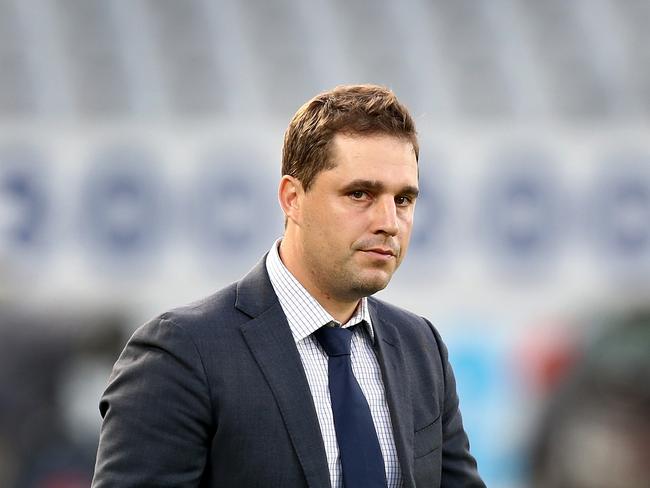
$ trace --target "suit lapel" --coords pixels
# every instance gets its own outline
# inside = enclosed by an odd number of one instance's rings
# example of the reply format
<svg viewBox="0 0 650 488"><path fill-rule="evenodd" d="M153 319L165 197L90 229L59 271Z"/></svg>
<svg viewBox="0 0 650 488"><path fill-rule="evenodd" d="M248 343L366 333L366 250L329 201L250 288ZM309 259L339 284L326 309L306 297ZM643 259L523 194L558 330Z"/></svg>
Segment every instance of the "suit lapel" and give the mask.
<svg viewBox="0 0 650 488"><path fill-rule="evenodd" d="M305 372L285 315L269 281L263 259L238 285L236 307L254 318L242 326L241 330L250 349L272 390L309 486L315 488L330 488L326 454L316 413Z"/></svg>
<svg viewBox="0 0 650 488"><path fill-rule="evenodd" d="M413 445L414 441L413 410L409 375L403 357L398 333L395 325L382 320L380 315L377 311L377 302L369 300L371 318L376 337L375 346L382 374L386 396L390 412L397 452L401 468L404 488L415 487L413 462L414 456Z"/></svg>

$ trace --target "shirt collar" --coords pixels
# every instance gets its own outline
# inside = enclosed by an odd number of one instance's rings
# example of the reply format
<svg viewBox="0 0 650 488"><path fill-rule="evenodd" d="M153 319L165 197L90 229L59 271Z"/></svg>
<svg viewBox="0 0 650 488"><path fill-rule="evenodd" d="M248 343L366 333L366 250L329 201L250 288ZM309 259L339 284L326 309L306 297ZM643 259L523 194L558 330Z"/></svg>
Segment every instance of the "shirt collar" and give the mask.
<svg viewBox="0 0 650 488"><path fill-rule="evenodd" d="M278 251L281 239L277 239L268 254L265 262L271 283L287 318L293 336L296 343L304 339L324 325L335 320L301 284L291 273L282 262ZM374 342L374 332L370 316L367 297L363 297L349 321L342 325L347 328L365 321L370 337Z"/></svg>

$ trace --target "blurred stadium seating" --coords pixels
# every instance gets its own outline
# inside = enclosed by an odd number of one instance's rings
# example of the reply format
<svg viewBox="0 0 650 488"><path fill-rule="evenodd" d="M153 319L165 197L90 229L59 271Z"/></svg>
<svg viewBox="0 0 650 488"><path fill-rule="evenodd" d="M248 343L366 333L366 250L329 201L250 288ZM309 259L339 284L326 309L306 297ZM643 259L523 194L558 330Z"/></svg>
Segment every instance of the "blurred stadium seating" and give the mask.
<svg viewBox="0 0 650 488"><path fill-rule="evenodd" d="M283 129L298 106L317 92L342 83L373 82L389 86L413 110L423 147L420 161L422 190L410 255L384 297L428 316L444 333L457 374L463 414L487 486L503 488L526 486L528 448L546 398L577 358L579 347L595 330L596 317L649 302L650 277L650 3L646 0L462 0L358 1L240 0L0 0L0 350L0 487L83 487L92 468L99 419L97 399L120 347L135 327L153 314L208 293L242 275L282 232L282 217L275 201Z"/></svg>

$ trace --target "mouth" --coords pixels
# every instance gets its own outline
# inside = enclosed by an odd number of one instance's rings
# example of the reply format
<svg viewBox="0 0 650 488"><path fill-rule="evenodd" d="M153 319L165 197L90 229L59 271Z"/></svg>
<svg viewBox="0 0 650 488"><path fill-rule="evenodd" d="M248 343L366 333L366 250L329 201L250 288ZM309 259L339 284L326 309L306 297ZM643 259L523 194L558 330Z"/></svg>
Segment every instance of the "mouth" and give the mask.
<svg viewBox="0 0 650 488"><path fill-rule="evenodd" d="M361 251L368 255L378 259L382 259L387 260L395 257L395 253L392 249L386 248L371 248L369 249L364 249Z"/></svg>

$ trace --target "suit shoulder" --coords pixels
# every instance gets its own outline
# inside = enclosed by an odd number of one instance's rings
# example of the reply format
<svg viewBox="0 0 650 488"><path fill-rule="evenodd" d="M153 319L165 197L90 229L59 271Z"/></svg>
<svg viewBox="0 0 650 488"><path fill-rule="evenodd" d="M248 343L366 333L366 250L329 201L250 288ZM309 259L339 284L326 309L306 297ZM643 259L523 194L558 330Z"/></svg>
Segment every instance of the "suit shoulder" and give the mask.
<svg viewBox="0 0 650 488"><path fill-rule="evenodd" d="M398 326L398 330L403 334L407 334L414 335L421 340L429 340L433 337L438 343L441 339L439 333L433 324L427 319L408 310L379 299L370 296L369 301L370 306L376 310L378 315L381 319Z"/></svg>
<svg viewBox="0 0 650 488"><path fill-rule="evenodd" d="M431 328L432 326L428 320L404 308L392 304L374 297L369 297L369 304L377 310L377 312L383 320L402 323L411 324L415 327L424 328Z"/></svg>
<svg viewBox="0 0 650 488"><path fill-rule="evenodd" d="M184 305L169 310L160 314L144 325L155 324L160 325L166 322L183 330L192 336L201 335L205 330L213 334L220 329L227 328L231 325L236 325L245 320L245 316L235 308L236 294L236 283L233 283L208 296Z"/></svg>

